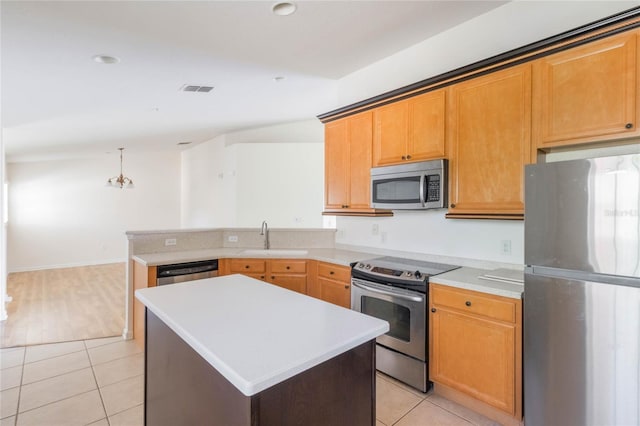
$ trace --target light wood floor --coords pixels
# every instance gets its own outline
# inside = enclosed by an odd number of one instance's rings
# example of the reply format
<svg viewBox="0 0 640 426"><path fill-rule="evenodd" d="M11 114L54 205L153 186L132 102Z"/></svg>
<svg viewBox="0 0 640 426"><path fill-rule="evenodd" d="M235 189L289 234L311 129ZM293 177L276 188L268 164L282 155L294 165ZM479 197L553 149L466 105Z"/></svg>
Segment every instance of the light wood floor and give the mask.
<svg viewBox="0 0 640 426"><path fill-rule="evenodd" d="M7 306L8 319L0 322L0 348L106 337L121 335L124 327L125 293L125 263L116 263L72 268L66 268L14 273L9 274L7 282L7 292L13 299Z"/></svg>

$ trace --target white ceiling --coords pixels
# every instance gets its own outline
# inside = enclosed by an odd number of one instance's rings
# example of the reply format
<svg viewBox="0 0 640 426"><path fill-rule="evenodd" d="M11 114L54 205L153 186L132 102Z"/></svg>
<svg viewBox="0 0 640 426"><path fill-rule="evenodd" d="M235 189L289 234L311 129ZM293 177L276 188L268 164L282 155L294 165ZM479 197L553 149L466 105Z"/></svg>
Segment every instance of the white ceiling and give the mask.
<svg viewBox="0 0 640 426"><path fill-rule="evenodd" d="M101 153L122 146L139 151L173 149L182 141L200 142L230 131L311 118L336 107L336 80L350 73L506 3L502 1L297 1L298 11L289 17L276 16L270 11L274 1L44 1L1 1L2 134L8 160L65 155L69 153ZM183 84L211 85L216 87L211 93L186 93L178 91ZM96 53L118 56L122 62L112 65L98 64L91 59ZM275 76L286 77L281 83L272 81Z"/></svg>

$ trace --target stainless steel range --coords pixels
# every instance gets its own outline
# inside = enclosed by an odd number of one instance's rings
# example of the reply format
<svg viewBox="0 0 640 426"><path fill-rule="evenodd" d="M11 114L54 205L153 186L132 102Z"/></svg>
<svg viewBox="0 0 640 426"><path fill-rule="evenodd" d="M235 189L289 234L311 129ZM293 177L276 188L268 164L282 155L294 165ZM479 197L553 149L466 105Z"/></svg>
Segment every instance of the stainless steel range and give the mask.
<svg viewBox="0 0 640 426"><path fill-rule="evenodd" d="M427 313L429 277L459 268L458 266L391 257L381 257L352 264L351 281L352 286L351 297L351 309L388 321L390 325L389 332L377 338L376 361L377 369L424 392L429 389L428 372L428 317Z"/></svg>

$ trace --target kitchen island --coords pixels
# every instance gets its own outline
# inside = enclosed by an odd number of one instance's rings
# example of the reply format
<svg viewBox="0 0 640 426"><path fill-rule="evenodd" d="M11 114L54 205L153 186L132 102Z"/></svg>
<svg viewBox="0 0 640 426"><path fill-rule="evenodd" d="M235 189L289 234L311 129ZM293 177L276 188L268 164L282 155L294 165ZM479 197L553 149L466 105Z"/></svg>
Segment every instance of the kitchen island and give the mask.
<svg viewBox="0 0 640 426"><path fill-rule="evenodd" d="M138 290L135 295L146 307L145 364L145 422L151 425L205 424L210 425L257 425L332 424L375 425L375 338L389 330L388 323L365 315L240 275L222 277Z"/></svg>

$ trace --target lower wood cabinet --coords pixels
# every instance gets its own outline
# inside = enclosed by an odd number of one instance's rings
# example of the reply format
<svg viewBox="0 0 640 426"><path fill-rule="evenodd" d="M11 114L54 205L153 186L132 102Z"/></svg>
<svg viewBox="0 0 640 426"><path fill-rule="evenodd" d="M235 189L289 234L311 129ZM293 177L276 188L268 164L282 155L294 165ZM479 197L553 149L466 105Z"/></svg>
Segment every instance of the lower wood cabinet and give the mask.
<svg viewBox="0 0 640 426"><path fill-rule="evenodd" d="M139 289L156 286L157 272L157 266L145 266L144 264L131 260L133 267L133 282L134 292ZM144 346L145 314L145 307L134 295L133 302L133 336L139 346Z"/></svg>
<svg viewBox="0 0 640 426"><path fill-rule="evenodd" d="M320 261L310 261L313 278L309 283L308 291L308 295L349 309L351 304L350 268L348 267ZM312 270L316 271L315 275Z"/></svg>
<svg viewBox="0 0 640 426"><path fill-rule="evenodd" d="M520 300L490 295L432 283L430 290L430 320L429 324L430 378L436 385L441 384L472 397L517 419L522 419L522 305Z"/></svg>
<svg viewBox="0 0 640 426"><path fill-rule="evenodd" d="M285 288L305 294L307 293L307 261L303 259L239 259L227 259L224 266L222 274L231 274L238 273L252 277Z"/></svg>

